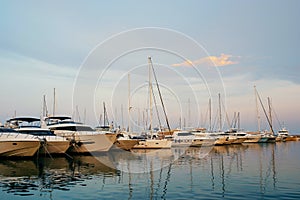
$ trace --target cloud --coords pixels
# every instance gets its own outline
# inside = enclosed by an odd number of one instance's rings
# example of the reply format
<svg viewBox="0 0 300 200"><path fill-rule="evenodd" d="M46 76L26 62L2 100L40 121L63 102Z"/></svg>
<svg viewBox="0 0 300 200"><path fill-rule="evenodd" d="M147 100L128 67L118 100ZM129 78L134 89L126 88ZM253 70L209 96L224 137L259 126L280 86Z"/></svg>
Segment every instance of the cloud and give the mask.
<svg viewBox="0 0 300 200"><path fill-rule="evenodd" d="M234 57L232 55L224 54L222 53L219 57L215 56L210 56L202 58L199 59L194 61L188 60L185 61L181 63L172 64L171 66L177 67L180 66L187 66L185 67L196 65L204 64L210 66L223 66L237 64L238 62L230 59Z"/></svg>

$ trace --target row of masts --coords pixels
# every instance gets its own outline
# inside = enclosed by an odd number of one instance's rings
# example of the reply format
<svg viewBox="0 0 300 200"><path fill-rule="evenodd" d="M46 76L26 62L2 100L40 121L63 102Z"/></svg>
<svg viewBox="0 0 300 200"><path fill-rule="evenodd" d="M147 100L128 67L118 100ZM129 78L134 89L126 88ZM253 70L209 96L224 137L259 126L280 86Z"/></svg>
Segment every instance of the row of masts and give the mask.
<svg viewBox="0 0 300 200"><path fill-rule="evenodd" d="M151 58L152 57L148 57L148 84L149 106L148 110L149 112L149 126L145 125L152 133L153 127L153 102L155 105L159 124L161 127L161 121L158 114L157 106L156 100L154 94L152 78L154 78L157 88L158 93L162 107L167 127L169 131L171 130L168 118L162 96L156 75ZM265 115L272 134L274 134L272 118L271 102L268 96L268 104L269 114L266 110L259 95L255 86L254 85L255 98L256 104L257 122L257 126L259 133L261 130L261 118L259 114L259 103L261 104L263 111ZM130 133L132 130L132 123L131 112L132 108L131 103L130 75L128 72L128 127L127 129ZM219 92L218 97L218 131L222 131L223 127L223 120L222 106L221 95ZM214 129L212 125L213 120L212 117L212 102L210 97L209 100L208 118L209 120L208 131L211 133ZM230 127L234 127L239 126L236 128L240 129L240 113L238 112L237 114L235 113ZM109 122L106 107L103 101L103 126L109 125ZM43 116L49 116L46 100L46 96L44 94L43 99ZM56 112L56 90L54 87L53 94L54 99L53 104L53 111L52 115L55 116ZM190 103L190 99L188 99L188 122L190 123L191 118ZM76 114L79 121L81 121L80 114L79 116L78 106L76 106ZM122 125L124 128L123 113L123 105L121 105ZM102 116L100 113L99 122L99 126L102 120ZM84 110L84 123L86 118L86 110ZM226 117L228 121L228 125L230 123L226 112ZM180 128L181 126L181 117L180 119ZM144 112L143 114L143 120L144 118ZM190 126L190 124L187 125Z"/></svg>

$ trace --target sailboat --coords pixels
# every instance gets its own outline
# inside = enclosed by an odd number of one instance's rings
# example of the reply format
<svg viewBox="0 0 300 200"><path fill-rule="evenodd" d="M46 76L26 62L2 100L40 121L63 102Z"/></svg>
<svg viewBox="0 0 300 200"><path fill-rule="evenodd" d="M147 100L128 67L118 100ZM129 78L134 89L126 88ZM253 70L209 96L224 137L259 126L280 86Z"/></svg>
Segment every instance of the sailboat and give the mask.
<svg viewBox="0 0 300 200"><path fill-rule="evenodd" d="M270 132L265 131L261 133L262 138L261 139L259 142L275 142L276 140L276 136L275 138L274 133L272 121L272 115L270 98L268 96L268 103L269 111L269 115L268 115L264 106L256 88L256 86L254 86L255 92L260 103L266 118L269 126L270 128Z"/></svg>
<svg viewBox="0 0 300 200"><path fill-rule="evenodd" d="M152 107L153 93L152 80L151 82L152 75L152 71L154 76L159 95L162 105L163 110L165 115L166 122L169 130L171 132L169 124L164 105L162 100L162 96L160 91L159 86L154 69L152 62L151 57L148 57L149 77L149 102L150 120L150 124L149 129L147 133L148 138L144 140L139 141L139 143L132 148L137 149L170 149L173 142L162 137L161 140L158 136L159 132L161 132L159 129L154 132L153 125L153 112Z"/></svg>

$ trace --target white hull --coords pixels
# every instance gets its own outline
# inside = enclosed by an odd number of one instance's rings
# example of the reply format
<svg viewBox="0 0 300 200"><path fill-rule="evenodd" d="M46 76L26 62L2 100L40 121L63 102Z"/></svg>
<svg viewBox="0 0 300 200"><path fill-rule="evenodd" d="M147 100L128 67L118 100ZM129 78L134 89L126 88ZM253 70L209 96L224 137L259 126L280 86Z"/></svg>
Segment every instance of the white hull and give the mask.
<svg viewBox="0 0 300 200"><path fill-rule="evenodd" d="M66 153L70 146L70 142L68 140L62 141L48 140L42 144L40 149L39 150L39 154L61 154Z"/></svg>
<svg viewBox="0 0 300 200"><path fill-rule="evenodd" d="M132 148L137 149L170 149L172 144L172 141L171 141L164 139L159 140L153 139L148 139L144 141L139 141L139 143Z"/></svg>
<svg viewBox="0 0 300 200"><path fill-rule="evenodd" d="M245 137L248 138L242 143L257 143L261 140L261 136L259 135L250 135Z"/></svg>
<svg viewBox="0 0 300 200"><path fill-rule="evenodd" d="M77 132L70 134L66 134L66 132L61 133L63 132L58 133L56 132L54 133L60 136L67 137L69 140L74 142L70 149L69 148L69 152L78 153L84 153L103 152L107 152L111 148L113 144L111 135L109 133L108 135L100 133L94 132Z"/></svg>
<svg viewBox="0 0 300 200"><path fill-rule="evenodd" d="M26 136L19 134L15 134L11 133L7 134L2 133L1 135L0 133L0 156L9 157L30 157L34 155L38 150L40 146L40 141L36 138L32 136Z"/></svg>
<svg viewBox="0 0 300 200"><path fill-rule="evenodd" d="M191 145L191 147L195 147L208 146L214 146L216 139L212 138L198 138L194 139L194 140Z"/></svg>

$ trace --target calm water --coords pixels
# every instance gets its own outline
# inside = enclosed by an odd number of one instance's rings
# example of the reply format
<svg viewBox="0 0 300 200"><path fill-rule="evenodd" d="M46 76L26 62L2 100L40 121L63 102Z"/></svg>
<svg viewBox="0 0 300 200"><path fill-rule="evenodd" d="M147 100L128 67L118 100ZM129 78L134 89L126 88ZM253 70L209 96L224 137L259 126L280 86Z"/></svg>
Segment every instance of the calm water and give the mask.
<svg viewBox="0 0 300 200"><path fill-rule="evenodd" d="M87 199L275 199L300 199L300 142L286 142L273 144L256 144L214 147L210 149L197 148L164 150L160 151L138 151L133 154L121 151L115 151L95 156L85 156L46 158L42 158L30 160L0 160L0 199ZM210 150L208 156L202 157Z"/></svg>

